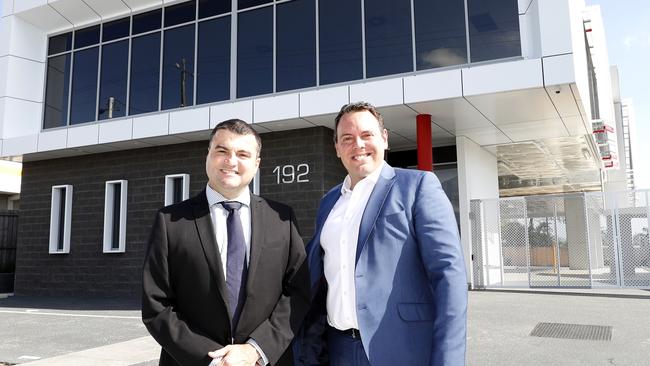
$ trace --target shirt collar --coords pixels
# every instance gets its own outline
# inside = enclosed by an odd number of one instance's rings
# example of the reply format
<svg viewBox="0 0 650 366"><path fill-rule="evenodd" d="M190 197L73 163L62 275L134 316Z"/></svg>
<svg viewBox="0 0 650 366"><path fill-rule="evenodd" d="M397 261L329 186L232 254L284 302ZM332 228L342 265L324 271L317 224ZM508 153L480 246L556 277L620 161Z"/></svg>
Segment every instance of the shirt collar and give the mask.
<svg viewBox="0 0 650 366"><path fill-rule="evenodd" d="M366 184L370 184L373 186L376 184L383 168L386 163L384 160L381 165L374 171L369 175L364 178L357 183L357 185L362 184L362 186ZM343 184L341 188L341 194L351 193L353 191L350 189L351 183L351 179L349 173L344 180Z"/></svg>
<svg viewBox="0 0 650 366"><path fill-rule="evenodd" d="M209 207L224 201L236 201L242 203L242 204L250 207L250 192L247 186L241 193L241 194L233 199L227 199L221 194L210 187L209 184L206 184L206 195Z"/></svg>

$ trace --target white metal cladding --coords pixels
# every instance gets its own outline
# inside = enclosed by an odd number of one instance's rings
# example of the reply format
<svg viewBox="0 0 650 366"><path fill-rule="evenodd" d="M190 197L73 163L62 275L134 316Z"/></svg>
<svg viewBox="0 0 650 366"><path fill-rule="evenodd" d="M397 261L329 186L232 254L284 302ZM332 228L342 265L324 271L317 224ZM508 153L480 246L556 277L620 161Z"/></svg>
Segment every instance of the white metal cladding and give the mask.
<svg viewBox="0 0 650 366"><path fill-rule="evenodd" d="M650 288L650 242L648 236L650 225L650 190L639 191L579 193L575 194L515 197L511 198L472 200L470 207L470 221L472 237L473 283L474 288L498 287L573 288L617 287Z"/></svg>

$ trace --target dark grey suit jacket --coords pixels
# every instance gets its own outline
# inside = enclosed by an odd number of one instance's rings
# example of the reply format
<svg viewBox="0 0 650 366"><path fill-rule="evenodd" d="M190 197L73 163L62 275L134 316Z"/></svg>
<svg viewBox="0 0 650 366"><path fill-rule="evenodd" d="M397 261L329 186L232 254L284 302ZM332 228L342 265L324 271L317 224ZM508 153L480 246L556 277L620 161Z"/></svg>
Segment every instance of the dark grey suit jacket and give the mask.
<svg viewBox="0 0 650 366"><path fill-rule="evenodd" d="M233 337L237 345L246 342L249 337L257 342L273 365L292 365L290 344L308 309L310 296L309 276L305 260L305 249L297 228L294 213L289 206L251 195L251 246L248 278L246 286L247 296L235 334L231 334L228 308L226 299L227 290L205 191L183 202L163 208L157 214L152 230L145 258L143 274L142 319L151 334L162 347L160 365L208 366L211 360L207 353L230 344Z"/></svg>

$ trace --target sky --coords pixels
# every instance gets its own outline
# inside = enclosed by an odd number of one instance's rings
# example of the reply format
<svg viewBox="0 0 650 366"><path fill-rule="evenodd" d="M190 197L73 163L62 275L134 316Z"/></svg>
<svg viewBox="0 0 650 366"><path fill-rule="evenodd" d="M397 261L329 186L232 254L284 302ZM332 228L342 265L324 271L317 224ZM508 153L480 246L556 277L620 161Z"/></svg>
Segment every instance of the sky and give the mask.
<svg viewBox="0 0 650 366"><path fill-rule="evenodd" d="M633 103L636 116L636 122L637 134L636 139L638 156L633 156L635 176L635 184L637 189L650 189L650 136L650 26L650 0L586 0L586 5L600 5L605 31L610 64L618 66L622 98L631 98Z"/></svg>

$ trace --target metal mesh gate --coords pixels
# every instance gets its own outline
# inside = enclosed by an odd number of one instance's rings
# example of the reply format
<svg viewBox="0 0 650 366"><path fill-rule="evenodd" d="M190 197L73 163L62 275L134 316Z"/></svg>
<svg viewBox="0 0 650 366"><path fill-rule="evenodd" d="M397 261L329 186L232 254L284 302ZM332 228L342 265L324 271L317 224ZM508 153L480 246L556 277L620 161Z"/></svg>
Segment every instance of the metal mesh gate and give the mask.
<svg viewBox="0 0 650 366"><path fill-rule="evenodd" d="M473 281L474 287L567 287L584 288L610 286L650 288L650 243L648 239L649 217L650 208L647 190L615 193L590 193L506 198L490 200L473 200L470 205L470 218L472 238Z"/></svg>

